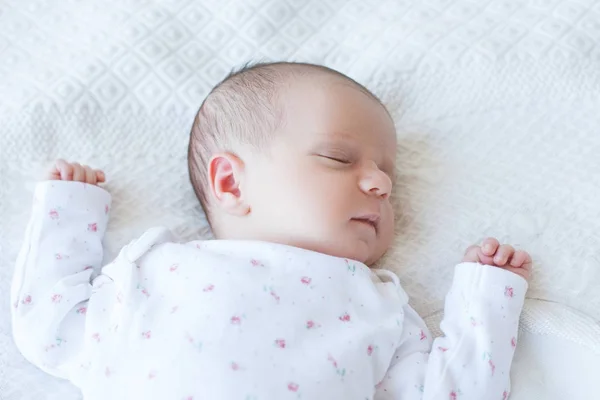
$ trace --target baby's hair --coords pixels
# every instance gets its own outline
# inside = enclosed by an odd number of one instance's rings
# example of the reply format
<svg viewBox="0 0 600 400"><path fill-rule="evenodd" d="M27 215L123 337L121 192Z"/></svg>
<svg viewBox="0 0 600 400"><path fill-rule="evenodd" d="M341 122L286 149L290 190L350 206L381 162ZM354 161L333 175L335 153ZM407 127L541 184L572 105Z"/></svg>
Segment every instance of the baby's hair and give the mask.
<svg viewBox="0 0 600 400"><path fill-rule="evenodd" d="M201 105L191 129L188 151L188 168L191 184L210 224L208 188L209 188L208 164L213 154L224 151L232 151L235 144L242 144L255 146L257 150L262 150L284 120L285 108L279 98L282 94L281 88L288 84L292 77L313 74L326 74L350 84L381 104L380 100L366 88L351 78L335 70L316 64L292 62L246 63L241 69L233 70L220 82L213 87Z"/></svg>

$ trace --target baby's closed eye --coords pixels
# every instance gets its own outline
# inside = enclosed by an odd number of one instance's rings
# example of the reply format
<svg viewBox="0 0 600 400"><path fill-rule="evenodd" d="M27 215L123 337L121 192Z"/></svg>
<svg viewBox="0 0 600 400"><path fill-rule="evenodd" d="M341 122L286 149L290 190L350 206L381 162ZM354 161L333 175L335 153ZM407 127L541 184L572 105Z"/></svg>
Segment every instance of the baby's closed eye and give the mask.
<svg viewBox="0 0 600 400"><path fill-rule="evenodd" d="M349 160L347 156L341 155L323 154L319 154L320 157L339 163L344 164L350 164L353 162Z"/></svg>

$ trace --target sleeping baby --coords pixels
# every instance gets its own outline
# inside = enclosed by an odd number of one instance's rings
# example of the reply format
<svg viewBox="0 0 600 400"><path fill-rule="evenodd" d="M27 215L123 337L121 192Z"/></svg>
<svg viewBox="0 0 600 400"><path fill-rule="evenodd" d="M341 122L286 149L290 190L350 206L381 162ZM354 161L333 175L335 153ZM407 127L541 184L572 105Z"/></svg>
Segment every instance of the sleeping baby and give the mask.
<svg viewBox="0 0 600 400"><path fill-rule="evenodd" d="M269 399L443 399L480 400L509 398L509 373L517 341L518 325L531 268L531 256L491 238L466 250L463 262L457 265L446 301L441 337L433 339L423 320L412 308L397 276L388 270L372 267L393 243L394 215L390 197L395 170L396 136L393 120L377 97L360 84L339 72L317 65L281 62L246 66L217 85L205 99L192 125L188 158L190 178L216 239L179 243L167 228L152 228L123 248L115 260L102 267L102 243L112 198L100 185L105 181L104 172L60 159L36 189L32 214L17 262L12 291L14 340L25 357L44 371L73 382L88 400L149 399L191 400L206 399L264 400Z"/></svg>

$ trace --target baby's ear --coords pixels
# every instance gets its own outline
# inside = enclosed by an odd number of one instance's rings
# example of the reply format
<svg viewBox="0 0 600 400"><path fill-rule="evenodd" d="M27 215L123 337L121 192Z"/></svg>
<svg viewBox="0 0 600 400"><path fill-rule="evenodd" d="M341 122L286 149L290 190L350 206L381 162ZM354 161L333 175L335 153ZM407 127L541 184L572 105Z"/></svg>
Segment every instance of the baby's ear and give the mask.
<svg viewBox="0 0 600 400"><path fill-rule="evenodd" d="M244 163L239 157L231 153L220 153L215 155L209 160L208 173L210 190L212 199L210 202L216 207L229 214L240 216L248 214L250 210L249 206L244 200L244 196L240 189L240 185L244 175Z"/></svg>

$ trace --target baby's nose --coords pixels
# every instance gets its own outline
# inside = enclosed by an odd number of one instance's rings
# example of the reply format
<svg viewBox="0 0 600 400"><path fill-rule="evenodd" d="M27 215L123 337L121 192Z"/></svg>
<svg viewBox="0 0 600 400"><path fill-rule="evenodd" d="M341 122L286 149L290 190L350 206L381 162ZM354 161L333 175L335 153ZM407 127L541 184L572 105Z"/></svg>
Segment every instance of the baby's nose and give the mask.
<svg viewBox="0 0 600 400"><path fill-rule="evenodd" d="M361 190L367 194L376 196L381 198L385 200L389 197L392 187L392 182L389 176L382 171L378 167L371 169L365 174L361 180L360 184Z"/></svg>

